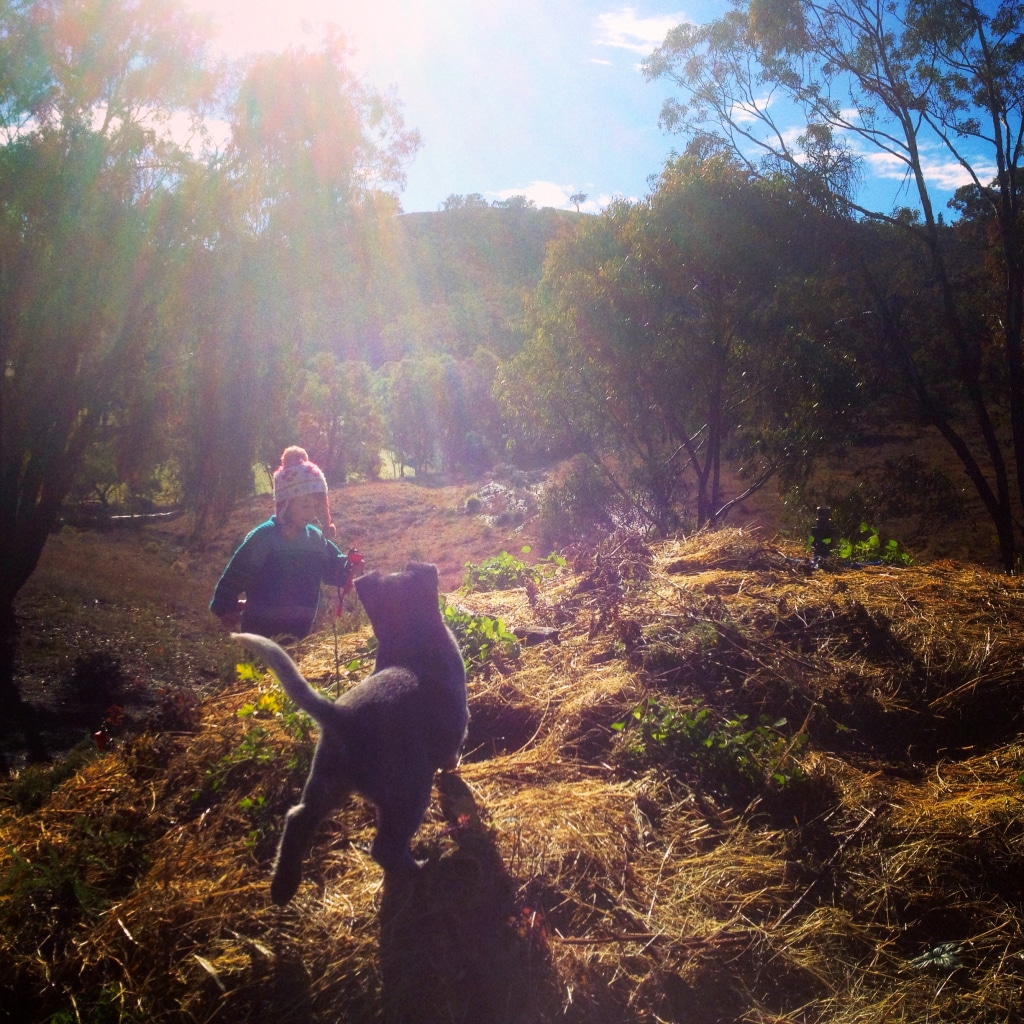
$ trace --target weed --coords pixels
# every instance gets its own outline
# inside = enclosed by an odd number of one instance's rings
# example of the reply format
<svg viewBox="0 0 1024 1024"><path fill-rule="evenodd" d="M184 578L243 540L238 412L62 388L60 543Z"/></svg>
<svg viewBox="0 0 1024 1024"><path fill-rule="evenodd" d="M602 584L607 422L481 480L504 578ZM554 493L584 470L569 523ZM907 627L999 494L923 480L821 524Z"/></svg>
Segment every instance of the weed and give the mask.
<svg viewBox="0 0 1024 1024"><path fill-rule="evenodd" d="M46 837L27 854L11 846L4 851L6 856L0 876L0 932L9 935L17 931L32 948L62 953L75 940L85 921L95 921L117 896L127 893L148 862L147 843L153 838L141 815L132 810L101 816L77 814L70 821L64 838Z"/></svg>
<svg viewBox="0 0 1024 1024"><path fill-rule="evenodd" d="M765 789L782 790L805 777L793 755L806 745L807 737L803 732L790 737L780 731L787 723L785 719L772 720L764 715L756 726L750 726L747 715L739 714L727 719L718 718L699 699L692 708L682 708L666 700L649 697L634 709L627 720L615 723L611 728L622 735L627 759L637 765L662 764L693 780L704 789L724 798L745 800Z"/></svg>
<svg viewBox="0 0 1024 1024"><path fill-rule="evenodd" d="M462 590L467 591L480 591L484 592L509 589L525 585L527 581L533 579L533 570L527 564L511 555L506 550L499 555L493 556L476 565L467 562ZM524 548L522 553L528 553L529 548Z"/></svg>
<svg viewBox="0 0 1024 1024"><path fill-rule="evenodd" d="M66 942L69 934L81 919L96 914L105 904L105 898L100 891L86 883L83 877L83 866L77 859L68 857L66 849L50 846L39 852L31 861L14 850L9 850L9 868L0 882L0 895L8 912L0 916L5 925L13 925L13 916L20 907L19 913L31 913L39 943L61 949Z"/></svg>
<svg viewBox="0 0 1024 1024"><path fill-rule="evenodd" d="M496 657L518 658L520 650L517 638L508 631L500 618L479 615L445 603L441 609L446 624L451 629L459 644L468 675L481 670Z"/></svg>
<svg viewBox="0 0 1024 1024"><path fill-rule="evenodd" d="M230 777L235 771L256 766L264 766L274 759L276 751L269 734L265 728L257 724L247 730L238 746L224 755L204 773L201 788L191 794L193 804L207 806L214 803L219 793L224 790Z"/></svg>
<svg viewBox="0 0 1024 1024"><path fill-rule="evenodd" d="M842 538L834 542L830 537L824 540L831 546L836 556L845 561L866 563L908 566L913 565L913 558L896 539L891 538L883 543L878 528L861 521L856 538ZM810 537L807 542L807 548L813 550L814 538Z"/></svg>
<svg viewBox="0 0 1024 1024"><path fill-rule="evenodd" d="M502 590L534 584L543 576L566 564L565 559L552 552L542 562L540 566L531 566L504 551L499 555L493 556L476 565L467 562L462 588L464 592L480 591L484 592ZM525 545L521 550L521 554L530 554L531 548Z"/></svg>
<svg viewBox="0 0 1024 1024"><path fill-rule="evenodd" d="M262 793L254 796L245 796L238 803L239 808L248 818L251 826L247 833L247 844L254 847L258 841L273 831L276 823L270 804Z"/></svg>
<svg viewBox="0 0 1024 1024"><path fill-rule="evenodd" d="M897 540L891 538L883 544L878 529L863 522L860 525L860 534L856 540L840 539L838 553L843 560L866 562L879 562L883 564L910 566L913 562L912 557L905 551Z"/></svg>
<svg viewBox="0 0 1024 1024"><path fill-rule="evenodd" d="M262 691L254 701L245 702L236 713L240 719L277 719L291 736L300 741L312 742L306 718L301 715L293 702L277 690ZM236 673L240 681L247 682L260 681L263 677L260 669L252 663L247 662L236 665Z"/></svg>

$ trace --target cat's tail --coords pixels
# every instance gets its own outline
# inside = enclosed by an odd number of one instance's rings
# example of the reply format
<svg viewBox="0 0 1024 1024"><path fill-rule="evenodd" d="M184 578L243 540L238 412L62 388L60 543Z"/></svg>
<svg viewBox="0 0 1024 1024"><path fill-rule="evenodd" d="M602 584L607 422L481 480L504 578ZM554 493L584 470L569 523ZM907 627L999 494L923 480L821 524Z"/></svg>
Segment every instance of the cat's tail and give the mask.
<svg viewBox="0 0 1024 1024"><path fill-rule="evenodd" d="M260 635L249 633L231 633L232 637L253 653L260 657L277 678L288 697L319 724L336 723L339 713L333 702L317 693L303 677L294 661L276 642Z"/></svg>

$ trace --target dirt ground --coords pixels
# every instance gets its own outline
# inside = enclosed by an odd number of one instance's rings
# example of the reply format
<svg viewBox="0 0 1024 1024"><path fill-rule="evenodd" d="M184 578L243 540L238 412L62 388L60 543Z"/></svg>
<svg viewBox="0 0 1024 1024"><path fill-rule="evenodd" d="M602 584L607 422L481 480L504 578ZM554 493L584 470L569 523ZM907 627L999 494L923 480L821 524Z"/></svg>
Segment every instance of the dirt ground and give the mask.
<svg viewBox="0 0 1024 1024"><path fill-rule="evenodd" d="M50 538L38 567L17 601L19 640L14 679L21 699L0 727L0 767L10 768L62 753L102 728L112 715L153 716L206 695L230 678L240 654L207 609L215 584L228 559L247 532L274 512L270 495L260 495L238 507L227 523L199 540L191 538L192 523L188 516L151 525L82 529L66 526ZM489 481L433 487L402 480L350 485L332 492L332 511L341 548L356 548L364 555L364 567L390 573L414 558L437 563L445 593L459 588L467 563L476 564L505 550L526 560L548 552L524 554L522 549L535 543L531 528L536 510L529 481L519 480L517 486ZM480 514L466 513L466 497L484 493ZM332 612L325 607L317 623L320 629L332 630ZM356 599L346 598L345 614L356 614Z"/></svg>
<svg viewBox="0 0 1024 1024"><path fill-rule="evenodd" d="M20 699L0 728L0 770L63 753L122 715L174 717L233 677L239 653L207 609L215 584L229 557L248 531L273 512L271 495L265 493L240 505L225 524L196 540L189 516L149 525L83 529L66 526L50 538L38 568L18 599L17 612L20 630L14 677ZM451 593L461 585L466 567L506 551L528 562L549 553L539 548L537 516L544 475L518 473L469 482L439 485L411 480L384 480L333 489L332 510L341 549L356 548L364 555L366 570L394 571L413 558L438 564L443 592ZM992 532L967 490L958 484L962 516L945 521L918 513L884 524L920 562L951 557L993 566ZM957 479L947 448L923 431L878 439L818 469L810 497L819 501L854 486L883 491L886 460L913 454ZM781 533L799 538L806 529L799 511L781 501L776 490L767 488L732 514L728 524L758 531L765 541ZM321 612L318 628L334 629L332 614ZM352 595L345 602L345 615L359 614ZM479 510L467 512L467 497L481 498Z"/></svg>

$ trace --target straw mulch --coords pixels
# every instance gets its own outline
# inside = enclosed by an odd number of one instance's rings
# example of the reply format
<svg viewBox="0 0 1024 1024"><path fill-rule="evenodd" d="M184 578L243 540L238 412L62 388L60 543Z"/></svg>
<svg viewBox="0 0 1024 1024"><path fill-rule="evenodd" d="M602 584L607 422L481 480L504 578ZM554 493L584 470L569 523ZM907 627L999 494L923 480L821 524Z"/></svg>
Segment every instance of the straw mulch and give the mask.
<svg viewBox="0 0 1024 1024"><path fill-rule="evenodd" d="M651 545L616 537L528 590L456 596L459 604L539 640L494 661L470 680L471 728L459 773L439 776L435 800L414 844L426 866L415 880L386 880L365 852L373 833L372 811L356 798L321 829L298 897L284 910L269 903L268 872L283 814L300 789L311 751L308 722L276 701L273 680L225 686L194 732L126 737L31 812L0 807L0 1020L178 1021L767 1022L1017 1021L1024 1013L1024 717L1024 591L1018 580L951 563L905 568L807 565L801 554L738 530ZM330 634L302 645L302 668L319 685L332 681L338 663ZM671 742L702 708L721 743L684 750ZM362 648L365 633L341 637L341 665ZM641 734L666 707L686 717Z"/></svg>

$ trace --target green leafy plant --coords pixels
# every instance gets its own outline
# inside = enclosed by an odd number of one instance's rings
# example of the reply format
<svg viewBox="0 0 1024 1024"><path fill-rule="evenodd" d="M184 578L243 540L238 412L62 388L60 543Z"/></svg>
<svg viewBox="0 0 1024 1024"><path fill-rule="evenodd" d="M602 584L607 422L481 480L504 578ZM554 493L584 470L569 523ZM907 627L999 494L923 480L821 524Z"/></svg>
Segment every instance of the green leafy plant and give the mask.
<svg viewBox="0 0 1024 1024"><path fill-rule="evenodd" d="M511 555L506 550L499 555L493 556L476 565L467 562L462 590L467 591L488 591L509 589L525 585L527 581L533 578L533 570L527 564ZM528 553L530 548L524 548L521 553Z"/></svg>
<svg viewBox="0 0 1024 1024"><path fill-rule="evenodd" d="M99 755L96 743L91 739L85 739L72 748L66 756L51 763L30 764L15 775L7 791L19 813L26 813L41 807L59 786L72 777L87 764L96 759Z"/></svg>
<svg viewBox="0 0 1024 1024"><path fill-rule="evenodd" d="M309 742L311 738L307 720L299 712L293 702L282 693L275 689L259 693L257 698L242 705L236 713L239 718L264 719L276 718L282 723L289 733L297 739ZM241 663L235 667L240 681L260 682L263 677L261 671L255 666L249 663Z"/></svg>
<svg viewBox="0 0 1024 1024"><path fill-rule="evenodd" d="M443 618L459 643L468 675L480 670L490 661L497 657L518 658L520 650L516 636L509 632L500 618L481 615L445 603L442 609Z"/></svg>
<svg viewBox="0 0 1024 1024"><path fill-rule="evenodd" d="M273 830L275 824L270 804L262 793L257 795L243 797L238 804L240 810L249 818L251 826L247 834L247 841L249 845L255 845L258 840Z"/></svg>
<svg viewBox="0 0 1024 1024"><path fill-rule="evenodd" d="M896 539L891 538L883 542L879 530L865 522L860 522L858 535L854 538L841 538L833 542L833 550L836 556L845 561L873 563L892 565L908 566L913 564L913 558ZM808 538L807 543L808 550L813 549L813 538Z"/></svg>
<svg viewBox="0 0 1024 1024"><path fill-rule="evenodd" d="M650 697L634 708L626 720L613 724L612 729L621 734L627 758L641 764L659 763L668 765L683 776L692 776L699 785L725 798L746 798L765 789L782 790L805 777L794 755L808 742L805 734L788 735L781 731L788 724L785 718L773 721L764 715L756 726L749 723L749 715L739 714L725 720L699 701L686 709L667 700Z"/></svg>
<svg viewBox="0 0 1024 1024"><path fill-rule="evenodd" d="M201 788L192 794L192 803L207 805L214 802L216 797L225 787L229 778L234 771L254 766L261 766L270 762L275 756L275 749L270 740L269 734L263 726L256 724L247 730L238 746L217 760L204 774Z"/></svg>
<svg viewBox="0 0 1024 1024"><path fill-rule="evenodd" d="M553 552L535 566L531 566L504 550L500 555L493 556L476 565L467 562L462 588L463 592L504 590L536 583L545 574L565 565L565 559ZM528 546L524 546L520 553L529 554L532 549Z"/></svg>
<svg viewBox="0 0 1024 1024"><path fill-rule="evenodd" d="M262 670L253 662L241 662L236 664L235 668L236 676L239 682L252 684L256 684L260 682L263 676Z"/></svg>
<svg viewBox="0 0 1024 1024"><path fill-rule="evenodd" d="M898 541L892 538L883 543L877 528L865 523L860 523L860 536L856 540L840 539L838 553L844 560L867 562L878 562L891 565L912 565L913 559L902 547Z"/></svg>

